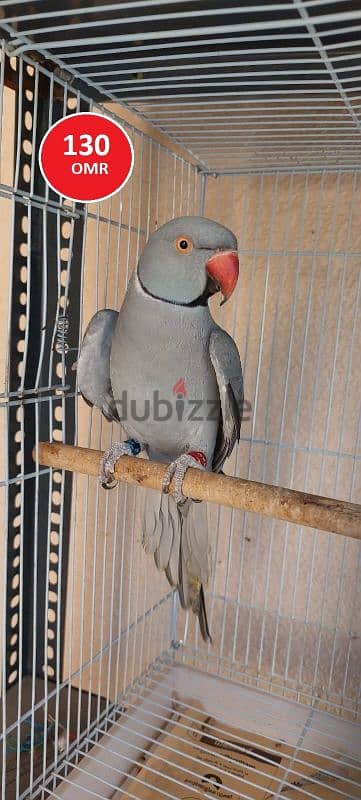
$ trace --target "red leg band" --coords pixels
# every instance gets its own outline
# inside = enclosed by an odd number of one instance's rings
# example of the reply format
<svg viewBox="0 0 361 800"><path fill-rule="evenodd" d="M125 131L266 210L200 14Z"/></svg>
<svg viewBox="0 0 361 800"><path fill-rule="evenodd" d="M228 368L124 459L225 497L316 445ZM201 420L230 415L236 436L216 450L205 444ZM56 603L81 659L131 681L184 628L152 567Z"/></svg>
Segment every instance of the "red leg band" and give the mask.
<svg viewBox="0 0 361 800"><path fill-rule="evenodd" d="M202 451L189 451L188 454L201 464L204 467L208 466L207 465L207 459L205 455Z"/></svg>

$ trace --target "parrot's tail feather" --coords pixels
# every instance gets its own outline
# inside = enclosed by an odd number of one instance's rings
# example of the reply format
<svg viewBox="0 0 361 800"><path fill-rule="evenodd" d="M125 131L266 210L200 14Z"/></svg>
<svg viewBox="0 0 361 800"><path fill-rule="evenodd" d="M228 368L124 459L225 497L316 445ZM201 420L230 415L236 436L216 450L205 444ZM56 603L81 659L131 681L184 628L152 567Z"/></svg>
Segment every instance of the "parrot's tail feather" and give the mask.
<svg viewBox="0 0 361 800"><path fill-rule="evenodd" d="M154 554L154 558L157 568L164 571L171 586L178 589L181 607L185 610L191 608L198 617L202 636L205 642L211 642L206 610L203 584L207 583L211 569L206 506L202 503L195 503L189 500L177 505L172 495L149 490L146 494L144 518L143 545L146 552Z"/></svg>
<svg viewBox="0 0 361 800"><path fill-rule="evenodd" d="M173 501L168 503L169 515L173 529L173 534L172 543L170 551L168 563L165 569L166 576L169 582L172 587L178 587L179 562L179 558L181 535L181 523L178 510L175 502ZM166 498L166 495L162 495L163 498Z"/></svg>
<svg viewBox="0 0 361 800"><path fill-rule="evenodd" d="M156 565L159 570L165 570L168 565L173 542L174 528L173 520L169 512L166 504L161 503L159 510L159 520L158 524L160 528L161 532L158 546L154 553L154 557Z"/></svg>
<svg viewBox="0 0 361 800"><path fill-rule="evenodd" d="M186 576L184 573L184 563L182 541L183 541L182 530L181 533L179 545L178 568L178 592L179 596L180 604L183 610L187 610L190 604L188 598L188 590ZM180 517L180 525L182 529L182 517Z"/></svg>
<svg viewBox="0 0 361 800"><path fill-rule="evenodd" d="M149 489L145 496L143 528L143 546L147 554L154 554L159 545L162 532L162 527L160 524L160 504L161 500L158 491Z"/></svg>
<svg viewBox="0 0 361 800"><path fill-rule="evenodd" d="M209 628L203 586L198 580L194 581L190 581L185 568L182 544L183 537L181 536L180 544L179 567L179 579L178 590L181 607L186 611L190 606L198 618L201 633L203 640L207 643L212 643L212 639Z"/></svg>
<svg viewBox="0 0 361 800"><path fill-rule="evenodd" d="M201 585L199 595L199 605L198 616L201 634L204 641L212 644L212 639L209 628L204 594L203 585Z"/></svg>

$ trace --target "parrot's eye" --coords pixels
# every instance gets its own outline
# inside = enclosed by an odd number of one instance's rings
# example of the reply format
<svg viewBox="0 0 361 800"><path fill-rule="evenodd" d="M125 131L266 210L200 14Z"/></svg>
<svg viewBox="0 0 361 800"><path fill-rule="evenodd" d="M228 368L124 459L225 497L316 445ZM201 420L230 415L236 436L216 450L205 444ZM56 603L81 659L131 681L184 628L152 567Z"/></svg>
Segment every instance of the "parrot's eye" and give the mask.
<svg viewBox="0 0 361 800"><path fill-rule="evenodd" d="M178 252L185 255L189 254L192 251L193 247L193 243L191 239L185 236L181 236L176 239L175 245Z"/></svg>

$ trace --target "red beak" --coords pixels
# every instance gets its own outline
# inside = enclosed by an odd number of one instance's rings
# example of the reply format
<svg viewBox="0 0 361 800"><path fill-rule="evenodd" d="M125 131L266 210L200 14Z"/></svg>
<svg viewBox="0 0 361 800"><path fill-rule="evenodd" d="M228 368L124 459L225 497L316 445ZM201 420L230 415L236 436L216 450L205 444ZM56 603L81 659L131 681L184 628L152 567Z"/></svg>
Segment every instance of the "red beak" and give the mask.
<svg viewBox="0 0 361 800"><path fill-rule="evenodd" d="M222 305L229 299L237 283L239 272L239 261L237 251L220 251L211 256L206 265L206 270L208 274L214 281L222 292L223 296Z"/></svg>

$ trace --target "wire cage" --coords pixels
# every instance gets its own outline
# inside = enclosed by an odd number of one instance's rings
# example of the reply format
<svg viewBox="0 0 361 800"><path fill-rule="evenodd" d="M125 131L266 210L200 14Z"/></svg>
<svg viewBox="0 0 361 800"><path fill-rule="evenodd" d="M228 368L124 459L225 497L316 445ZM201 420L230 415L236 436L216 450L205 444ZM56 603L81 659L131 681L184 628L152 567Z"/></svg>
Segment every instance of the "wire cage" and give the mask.
<svg viewBox="0 0 361 800"><path fill-rule="evenodd" d="M2 798L130 798L134 800L212 798L361 798L361 541L213 505L208 510L213 542L213 576L206 595L214 644L205 646L193 621L179 610L177 596L141 548L140 506L144 489L119 484L113 492L104 492L95 478L38 465L38 442L51 441L105 449L120 432L78 396L75 365L82 334L97 308L121 308L128 278L150 233L173 216L201 213L230 227L238 237L241 270L237 293L224 309L212 302L212 312L238 344L244 371L246 404L240 443L226 467L228 473L357 503L361 488L361 341L360 337L361 287L361 8L356 0L301 0L220 5L202 0L58 1L0 2L1 50L0 77L0 187L1 273L0 312L0 514L1 713L0 752ZM50 125L67 114L90 109L119 120L131 136L135 152L134 175L119 194L87 206L59 196L44 181L38 163L39 142Z"/></svg>

